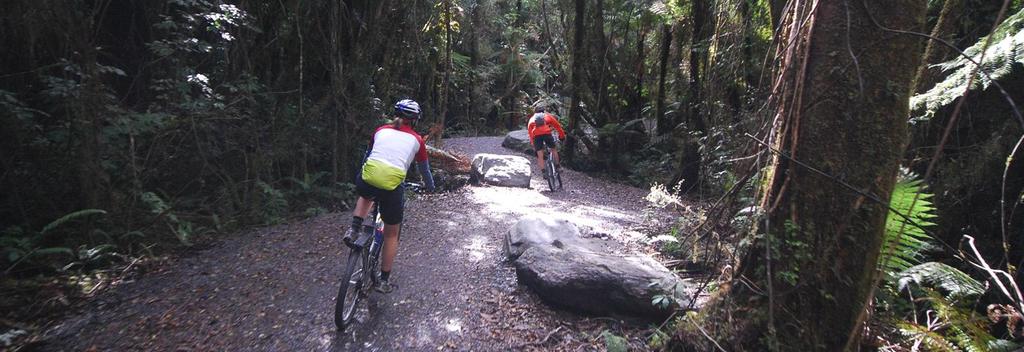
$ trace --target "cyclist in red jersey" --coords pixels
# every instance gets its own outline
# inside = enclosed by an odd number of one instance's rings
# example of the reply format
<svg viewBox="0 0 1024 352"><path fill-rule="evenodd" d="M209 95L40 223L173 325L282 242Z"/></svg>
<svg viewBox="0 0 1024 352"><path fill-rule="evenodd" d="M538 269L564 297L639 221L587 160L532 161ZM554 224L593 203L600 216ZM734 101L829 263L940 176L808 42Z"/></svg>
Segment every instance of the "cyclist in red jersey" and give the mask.
<svg viewBox="0 0 1024 352"><path fill-rule="evenodd" d="M527 129L529 137L537 156L538 163L543 174L545 170L544 147L547 146L551 148L551 153L556 166L560 169L560 159L556 147L555 141L552 135L552 128L558 132L559 140L565 141L566 135L561 125L555 116L545 112L544 107L538 106L529 121Z"/></svg>

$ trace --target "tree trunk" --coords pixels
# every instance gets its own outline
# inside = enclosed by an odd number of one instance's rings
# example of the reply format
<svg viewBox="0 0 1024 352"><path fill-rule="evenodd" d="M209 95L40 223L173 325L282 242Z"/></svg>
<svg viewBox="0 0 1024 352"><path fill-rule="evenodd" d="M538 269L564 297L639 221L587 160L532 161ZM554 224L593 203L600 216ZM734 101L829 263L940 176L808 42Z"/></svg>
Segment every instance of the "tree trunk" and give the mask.
<svg viewBox="0 0 1024 352"><path fill-rule="evenodd" d="M702 80L701 71L704 69L703 64L707 59L708 52L706 47L707 43L706 33L708 32L706 26L707 22L707 18L710 14L710 7L709 0L694 0L692 13L693 29L690 46L689 62L689 95L688 99L689 103L689 128L695 129L701 132L706 130L701 113L702 93L701 95Z"/></svg>
<svg viewBox="0 0 1024 352"><path fill-rule="evenodd" d="M546 81L557 84L560 80L560 75L564 75L560 56L559 55L560 50L556 47L552 33L550 29L548 10L546 4L546 0L541 0L541 15L543 19L543 35L544 39L547 44L551 54L551 61L554 69L554 73L553 77L548 77ZM545 89L549 90L552 88L545 85Z"/></svg>
<svg viewBox="0 0 1024 352"><path fill-rule="evenodd" d="M607 106L607 81L608 75L606 71L607 65L607 44L604 33L604 25L605 21L604 17L603 0L595 0L591 22L592 28L591 45L589 49L593 50L591 54L593 65L590 72L594 73L598 73L598 77L593 77L589 80L592 85L591 91L594 95L596 102L594 105L593 118L598 124L595 128L600 128L608 121Z"/></svg>
<svg viewBox="0 0 1024 352"><path fill-rule="evenodd" d="M784 17L783 11L788 0L769 0L770 14L771 18L772 30L777 33L783 17Z"/></svg>
<svg viewBox="0 0 1024 352"><path fill-rule="evenodd" d="M631 108L635 114L634 119L641 119L644 101L643 98L643 87L645 68L646 55L645 50L646 46L645 43L647 35L647 24L644 20L640 25L636 47L637 55L635 71L635 83L633 95L633 100L631 103Z"/></svg>
<svg viewBox="0 0 1024 352"><path fill-rule="evenodd" d="M673 31L671 24L664 24L662 27L662 39L659 54L659 64L658 85L655 106L655 116L657 120L657 135L663 135L669 133L674 127L674 122L665 115L665 91L667 71Z"/></svg>
<svg viewBox="0 0 1024 352"><path fill-rule="evenodd" d="M470 71L468 75L468 87L466 90L468 101L466 109L466 124L472 126L479 120L476 116L476 92L478 67L480 64L479 41L478 27L481 26L480 10L481 4L473 4L470 14L471 29L469 35L468 46L469 44ZM484 126L477 126L481 128Z"/></svg>
<svg viewBox="0 0 1024 352"><path fill-rule="evenodd" d="M919 38L885 32L872 22L871 15L886 27L919 32L925 8L925 0L905 1L868 0L861 2L818 2L815 14L807 7L808 25L798 33L797 49L782 60L797 63L784 69L777 80L783 83L771 147L788 155L774 154L761 204L766 214L766 223L758 231L749 250L744 253L727 293L706 307L707 317L743 317L712 326L718 342L728 341L728 350L840 351L858 349L864 315L875 278L889 199L907 139L906 119L913 75L920 61ZM847 51L857 52L858 69L836 70L855 65ZM812 167L830 176L813 171Z"/></svg>
<svg viewBox="0 0 1024 352"><path fill-rule="evenodd" d="M440 109L439 120L440 130L437 137L434 142L437 147L443 147L443 134L446 123L446 116L448 112L448 105L450 78L452 67L452 33L451 23L452 19L451 4L451 0L445 0L444 4L445 28L445 50L444 73L442 81L441 94L439 101Z"/></svg>
<svg viewBox="0 0 1024 352"><path fill-rule="evenodd" d="M82 50L83 60L81 64L83 81L81 89L81 95L75 103L74 115L75 137L77 141L77 174L82 200L81 208L109 209L109 176L102 166L102 144L100 140L102 129L101 112L104 108L104 89L100 80L100 74L97 69L97 52L93 45L85 44Z"/></svg>
<svg viewBox="0 0 1024 352"><path fill-rule="evenodd" d="M742 48L743 58L742 73L745 85L745 90L748 92L757 88L759 76L759 63L754 56L753 47L753 37L754 29L752 25L753 14L751 10L750 0L741 0L739 5L742 22L743 50Z"/></svg>
<svg viewBox="0 0 1024 352"><path fill-rule="evenodd" d="M578 135L582 133L579 128L579 121L582 111L580 99L582 87L583 61L586 56L584 52L585 14L586 0L575 0L574 37L572 50L571 99L569 114L569 130L564 150L565 158L568 162L573 162L576 157L575 153Z"/></svg>
<svg viewBox="0 0 1024 352"><path fill-rule="evenodd" d="M948 47L934 40L929 40L923 55L923 60L915 76L915 93L921 93L929 89L936 84L941 75L939 69L929 66L943 62L950 51ZM946 40L948 41L955 33L959 18L962 14L964 5L964 0L946 0L935 25L931 33L931 37Z"/></svg>
<svg viewBox="0 0 1024 352"><path fill-rule="evenodd" d="M688 192L697 188L700 182L701 158L699 147L699 139L706 134L707 128L701 110L703 99L701 89L703 84L701 72L707 59L708 52L707 47L707 20L711 10L710 0L694 0L692 4L692 16L693 26L688 63L689 79L687 100L688 104L687 125L688 130L682 137L682 145L677 172L672 184L682 183L680 190Z"/></svg>

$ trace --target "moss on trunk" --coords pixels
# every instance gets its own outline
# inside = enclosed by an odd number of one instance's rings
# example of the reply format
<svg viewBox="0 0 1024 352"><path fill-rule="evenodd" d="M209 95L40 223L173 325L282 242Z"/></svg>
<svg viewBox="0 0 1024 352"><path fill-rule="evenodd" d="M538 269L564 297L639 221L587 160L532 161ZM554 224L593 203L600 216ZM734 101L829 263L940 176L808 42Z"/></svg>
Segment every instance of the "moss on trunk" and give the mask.
<svg viewBox="0 0 1024 352"><path fill-rule="evenodd" d="M912 79L920 59L920 39L884 31L873 23L871 15L884 27L920 31L925 7L924 1L872 1L862 2L819 2L813 14L808 7L809 30L788 33L800 36L799 49L791 55L779 78L791 83L781 95L775 147L803 163L831 176L827 177L791 161L788 157L775 157L767 191L762 197L768 220L742 258L730 289L709 305L698 322L729 350L842 350L848 346L856 347L860 332L851 334L858 326L876 274L876 265L881 245L888 200L907 139L907 112ZM677 340L709 341L705 338L685 337L685 331ZM702 349L711 346L690 346Z"/></svg>

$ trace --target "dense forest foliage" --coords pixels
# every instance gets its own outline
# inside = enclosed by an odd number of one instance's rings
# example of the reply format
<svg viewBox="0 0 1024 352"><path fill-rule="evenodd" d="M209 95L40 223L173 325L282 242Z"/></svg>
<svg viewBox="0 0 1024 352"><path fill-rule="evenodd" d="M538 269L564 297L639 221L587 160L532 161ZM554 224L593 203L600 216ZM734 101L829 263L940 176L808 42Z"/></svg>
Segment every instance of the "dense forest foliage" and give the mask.
<svg viewBox="0 0 1024 352"><path fill-rule="evenodd" d="M570 167L643 187L666 185L675 194L706 202L698 217L681 220L673 234L695 234L716 251L696 251L679 244L665 245L667 255L716 266L751 261L771 264L773 253L809 263L821 244L798 236L757 246L767 232L795 233L797 208L830 222L834 216L867 233L888 226L895 237L879 238L880 260L867 256L868 268L887 260L884 278L856 282L864 291L839 301L873 298L871 320L862 327L864 306L853 306L849 320L825 327L844 337L853 329L871 330L859 342L876 347L923 341L936 349L1009 346L1021 332L991 332L971 311L1024 308L1016 283L1024 282L1024 165L1020 140L1024 130L1019 103L1024 101L1024 4L1020 1L966 0L821 2L792 0L606 0L276 1L164 0L91 1L10 0L0 3L0 232L4 280L75 274L182 247L247 226L271 224L346 208L353 198L351 182L370 132L385 121L395 100L411 97L422 104L430 143L443 148L443 137L503 134L523 127L534 106L548 106L569 130L565 156ZM809 312L767 317L757 333L710 329L719 334L754 334L736 341L739 348L757 345L786 350L809 346L785 340L814 329L773 319L807 319ZM828 213L815 201L830 197L831 186L874 206L876 215ZM885 116L887 99L906 110L895 125L861 123L859 108ZM774 274L783 292L822 287L799 280L812 274L796 270ZM874 179L853 171L877 167L903 167L876 190L855 182ZM820 134L798 134L792 111L849 122L825 126L806 121L804 129L822 128ZM906 298L909 292L929 300L942 325L917 322L925 310ZM677 346L687 334L703 338L681 322L656 347ZM765 271L744 264L735 276L755 279ZM726 321L711 314L686 321ZM827 175L804 183L800 173ZM801 293L771 304L807 299ZM884 217L897 209L906 222ZM773 223L749 227L764 215ZM823 194L789 197L796 190ZM724 303L715 312L738 313ZM935 279L953 272L960 281ZM814 347L837 347L827 338ZM763 295L754 283L747 295ZM904 57L884 56L897 49Z"/></svg>

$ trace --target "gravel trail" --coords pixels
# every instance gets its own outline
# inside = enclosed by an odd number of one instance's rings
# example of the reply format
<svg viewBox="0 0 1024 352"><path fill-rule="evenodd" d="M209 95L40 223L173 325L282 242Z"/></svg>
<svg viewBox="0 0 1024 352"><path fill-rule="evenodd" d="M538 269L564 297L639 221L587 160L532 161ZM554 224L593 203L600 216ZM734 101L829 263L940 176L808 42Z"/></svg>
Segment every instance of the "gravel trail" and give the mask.
<svg viewBox="0 0 1024 352"><path fill-rule="evenodd" d="M41 351L349 351L418 351L595 350L605 346L600 333L606 330L629 337L631 345L642 348L646 324L605 317L583 317L548 306L517 282L512 266L502 260L501 238L519 217L528 214L559 214L622 243L624 248L639 249L649 228L665 221L665 216L643 217L644 196L648 191L564 170L565 191L548 193L535 164L531 190L474 185L443 194L417 195L408 200L402 238L392 280L400 287L392 294L371 294L355 326L337 334L333 322L334 299L346 256L337 233L350 222L350 213L333 213L290 224L268 227L225 239L210 248L183 257L133 282L123 284L93 299L47 332ZM501 147L501 136L446 139L445 148L471 156L477 153L516 154Z"/></svg>

